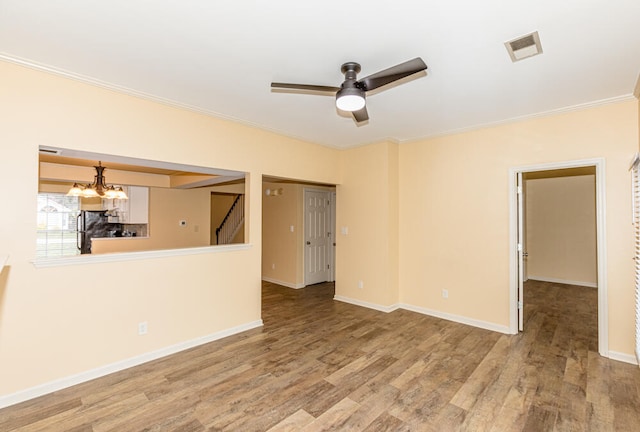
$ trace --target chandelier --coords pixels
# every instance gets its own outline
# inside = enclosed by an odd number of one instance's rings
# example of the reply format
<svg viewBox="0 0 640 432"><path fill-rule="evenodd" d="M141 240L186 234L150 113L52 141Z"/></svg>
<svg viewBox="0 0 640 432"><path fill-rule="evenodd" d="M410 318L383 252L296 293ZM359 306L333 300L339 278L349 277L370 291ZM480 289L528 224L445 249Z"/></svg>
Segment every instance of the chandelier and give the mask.
<svg viewBox="0 0 640 432"><path fill-rule="evenodd" d="M103 173L106 168L102 166L99 160L99 165L94 167L97 173L94 177L93 183L89 184L82 184L74 183L73 187L68 191L67 196L72 196L88 198L98 197L108 199L129 199L121 186L116 187L112 185L107 185Z"/></svg>

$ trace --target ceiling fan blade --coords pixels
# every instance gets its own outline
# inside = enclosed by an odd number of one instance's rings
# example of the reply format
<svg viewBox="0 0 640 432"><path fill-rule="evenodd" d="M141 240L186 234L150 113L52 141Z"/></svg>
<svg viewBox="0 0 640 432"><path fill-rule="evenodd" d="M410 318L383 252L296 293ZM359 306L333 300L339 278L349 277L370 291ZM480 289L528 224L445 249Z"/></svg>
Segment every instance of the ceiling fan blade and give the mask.
<svg viewBox="0 0 640 432"><path fill-rule="evenodd" d="M335 94L341 88L337 87L326 86L314 85L298 84L288 83L283 83L271 82L271 89L295 90L312 91L318 92L331 93Z"/></svg>
<svg viewBox="0 0 640 432"><path fill-rule="evenodd" d="M366 106L361 109L357 111L353 111L352 113L354 118L357 123L360 123L369 120L368 112L367 111Z"/></svg>
<svg viewBox="0 0 640 432"><path fill-rule="evenodd" d="M421 58L419 57L408 61L376 73L359 80L359 83L363 84L364 91L370 91L390 83L401 79L427 69L427 66Z"/></svg>

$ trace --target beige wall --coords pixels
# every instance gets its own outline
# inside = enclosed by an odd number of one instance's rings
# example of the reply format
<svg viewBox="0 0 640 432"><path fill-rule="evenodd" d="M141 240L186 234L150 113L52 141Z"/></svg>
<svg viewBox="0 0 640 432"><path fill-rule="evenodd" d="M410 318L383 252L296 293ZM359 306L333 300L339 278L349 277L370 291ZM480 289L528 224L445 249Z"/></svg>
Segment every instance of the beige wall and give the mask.
<svg viewBox="0 0 640 432"><path fill-rule="evenodd" d="M303 250L301 246L303 242L303 189L302 185L289 183L277 183L263 182L262 231L263 238L262 249L262 279L282 284L289 287L298 288L304 286L303 263ZM282 188L282 194L275 196L265 196L266 189L273 190ZM291 232L290 226L295 229Z"/></svg>
<svg viewBox="0 0 640 432"><path fill-rule="evenodd" d="M595 175L576 176L533 179L526 181L526 228L527 274L530 279L560 282L597 287L596 229Z"/></svg>
<svg viewBox="0 0 640 432"><path fill-rule="evenodd" d="M398 261L399 257L398 250L398 144L382 143L347 150L342 153L343 184L337 186L336 287L336 294L355 300L385 307L398 303ZM343 234L342 228L347 228L347 235ZM422 200L422 195L417 195L417 200ZM360 289L358 281L363 281Z"/></svg>
<svg viewBox="0 0 640 432"><path fill-rule="evenodd" d="M149 188L149 236L153 243L154 249L193 247L206 246L210 245L210 192L207 188L183 190L177 189ZM183 227L178 223L184 219L188 224Z"/></svg>
<svg viewBox="0 0 640 432"><path fill-rule="evenodd" d="M547 163L593 158L604 158L606 169L606 242L609 331L609 350L630 355L633 351L633 270L630 259L633 251L628 164L638 148L638 104L636 99L585 110L545 117L464 133L400 145L400 300L404 303L502 326L509 326L510 256L509 169ZM449 290L449 299L443 299L440 291L444 288Z"/></svg>
<svg viewBox="0 0 640 432"><path fill-rule="evenodd" d="M0 277L0 397L127 359L260 320L262 174L327 183L339 183L339 154L337 150L303 142L208 116L151 102L0 61L0 141L5 157L0 159L0 171L6 181L0 182L0 192L6 201L12 203L12 212L0 212L0 255L9 253L9 260ZM124 156L247 172L248 248L236 251L150 259L118 263L100 263L37 269L31 262L35 255L36 219L36 196L38 189L38 145L43 145ZM148 320L149 334L137 336L137 323Z"/></svg>

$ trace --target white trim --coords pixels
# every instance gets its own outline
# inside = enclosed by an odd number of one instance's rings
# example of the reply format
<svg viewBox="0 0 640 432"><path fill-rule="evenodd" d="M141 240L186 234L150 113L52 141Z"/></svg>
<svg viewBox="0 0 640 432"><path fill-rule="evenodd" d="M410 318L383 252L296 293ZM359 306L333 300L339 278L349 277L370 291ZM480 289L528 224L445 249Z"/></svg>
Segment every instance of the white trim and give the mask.
<svg viewBox="0 0 640 432"><path fill-rule="evenodd" d="M518 283L517 278L517 263L516 259L517 241L517 225L516 192L515 179L518 173L553 170L557 169L574 168L589 166L596 166L596 218L597 240L598 316L598 351L603 357L608 357L608 301L607 270L606 235L606 219L605 158L599 158L577 160L509 168L510 246L510 331L517 334L517 300L515 295Z"/></svg>
<svg viewBox="0 0 640 432"><path fill-rule="evenodd" d="M631 100L637 100L633 94L626 94L613 97L584 103L560 108L511 118L497 121L484 123L456 129L452 129L437 133L416 137L408 138L400 141L401 144L419 141L441 137L448 136L470 132L529 120L585 110L598 107Z"/></svg>
<svg viewBox="0 0 640 432"><path fill-rule="evenodd" d="M317 141L311 141L310 139L267 126L206 109L124 87L90 77L39 63L4 53L0 53L0 60L12 63L21 66L70 79L87 84L169 106L219 118L266 131L290 138L314 143L326 147L341 150L352 149L382 142L389 142L400 144L413 142L474 131L533 119L578 111L630 100L637 100L636 94L632 93L570 106L497 121L484 123L456 129L452 129L436 133L402 139L390 136L381 139L349 145L334 145ZM640 79L639 79L635 92L640 88Z"/></svg>
<svg viewBox="0 0 640 432"><path fill-rule="evenodd" d="M196 113L214 117L270 132L283 136L298 140L309 142L314 142L304 137L296 135L277 129L215 111L184 103L129 88L100 80L95 78L46 65L4 53L0 53L0 61L4 61L35 70L59 76L79 82L108 90L176 108L191 111ZM319 142L314 143L326 147L337 149L344 149L349 147L327 144Z"/></svg>
<svg viewBox="0 0 640 432"><path fill-rule="evenodd" d="M638 365L638 361L635 356L636 355L623 353L613 351L609 351L609 355L608 358L619 361L635 365Z"/></svg>
<svg viewBox="0 0 640 432"><path fill-rule="evenodd" d="M518 297L519 291L519 274L518 233L519 224L518 211L518 180L519 176L517 170L510 168L508 185L509 189L509 273L510 277L509 290L509 329L511 334L517 334L519 331Z"/></svg>
<svg viewBox="0 0 640 432"><path fill-rule="evenodd" d="M329 259L330 269L329 282L335 282L336 266L336 258L337 226L336 222L337 204L337 192L335 188L329 192L330 196L331 207L330 214L330 222L331 234L329 250Z"/></svg>
<svg viewBox="0 0 640 432"><path fill-rule="evenodd" d="M575 281L555 278L551 278L538 276L528 276L527 280L533 280L538 281L555 283L573 285L586 287L593 288L598 288L597 282L593 282Z"/></svg>
<svg viewBox="0 0 640 432"><path fill-rule="evenodd" d="M289 288L296 289L304 288L306 286L303 284L298 284L286 282L272 278L264 277L263 275L262 279L263 281L280 285L284 286Z"/></svg>
<svg viewBox="0 0 640 432"><path fill-rule="evenodd" d="M35 259L30 262L37 268L43 268L87 264L106 263L139 260L201 254L220 253L247 250L251 248L252 244L234 244L230 245L222 245L176 249L145 251L103 254L93 255L89 254L70 257Z"/></svg>
<svg viewBox="0 0 640 432"><path fill-rule="evenodd" d="M388 305L390 306L384 306L377 304L364 301L343 296L339 295L335 295L334 300L340 301L346 303L352 304L358 306L364 307L386 313L393 312L399 308L398 304Z"/></svg>
<svg viewBox="0 0 640 432"><path fill-rule="evenodd" d="M85 382L116 372L154 360L164 357L201 345L239 333L263 326L262 320L257 320L205 336L186 341L127 359L103 366L71 376L63 378L0 397L0 409L12 405L47 394Z"/></svg>
<svg viewBox="0 0 640 432"><path fill-rule="evenodd" d="M399 308L446 320L462 324L484 329L505 334L512 334L511 329L507 326L466 317L421 307L404 304L400 304Z"/></svg>
<svg viewBox="0 0 640 432"><path fill-rule="evenodd" d="M335 295L334 300L343 302L387 313L400 309L406 310L462 324L497 332L507 334L512 334L508 326L501 325L452 314L408 304L396 304L385 306L339 295Z"/></svg>

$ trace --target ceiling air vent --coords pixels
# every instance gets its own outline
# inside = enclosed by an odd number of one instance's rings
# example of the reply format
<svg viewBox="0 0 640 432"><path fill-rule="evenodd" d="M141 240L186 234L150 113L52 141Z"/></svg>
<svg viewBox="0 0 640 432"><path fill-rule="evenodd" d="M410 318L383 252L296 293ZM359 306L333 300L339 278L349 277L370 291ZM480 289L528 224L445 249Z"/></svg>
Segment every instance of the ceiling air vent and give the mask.
<svg viewBox="0 0 640 432"><path fill-rule="evenodd" d="M538 33L537 31L532 33L504 43L513 62L514 62L543 53Z"/></svg>

